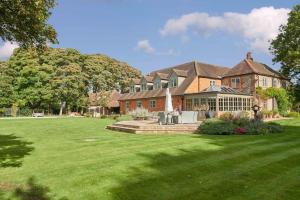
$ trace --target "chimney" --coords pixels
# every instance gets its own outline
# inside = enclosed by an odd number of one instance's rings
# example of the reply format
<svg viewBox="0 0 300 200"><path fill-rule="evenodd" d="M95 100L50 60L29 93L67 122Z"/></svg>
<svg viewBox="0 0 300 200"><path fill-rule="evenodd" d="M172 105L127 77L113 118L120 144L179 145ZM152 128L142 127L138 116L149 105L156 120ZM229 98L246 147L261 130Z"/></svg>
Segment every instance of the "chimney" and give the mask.
<svg viewBox="0 0 300 200"><path fill-rule="evenodd" d="M252 54L251 52L248 52L246 56L246 59L249 60L253 61Z"/></svg>

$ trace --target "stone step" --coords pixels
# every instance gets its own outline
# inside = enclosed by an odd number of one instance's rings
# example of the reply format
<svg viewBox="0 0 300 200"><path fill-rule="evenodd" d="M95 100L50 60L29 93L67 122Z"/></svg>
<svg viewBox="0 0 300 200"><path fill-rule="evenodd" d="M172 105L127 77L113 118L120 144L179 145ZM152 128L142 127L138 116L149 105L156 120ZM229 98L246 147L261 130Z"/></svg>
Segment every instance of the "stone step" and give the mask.
<svg viewBox="0 0 300 200"><path fill-rule="evenodd" d="M192 133L196 131L198 127L199 126L189 126L185 127L179 126L156 126L144 127L134 128L126 126L122 126L121 124L113 124L115 125L111 125L107 126L107 129L118 131L126 132L131 133Z"/></svg>

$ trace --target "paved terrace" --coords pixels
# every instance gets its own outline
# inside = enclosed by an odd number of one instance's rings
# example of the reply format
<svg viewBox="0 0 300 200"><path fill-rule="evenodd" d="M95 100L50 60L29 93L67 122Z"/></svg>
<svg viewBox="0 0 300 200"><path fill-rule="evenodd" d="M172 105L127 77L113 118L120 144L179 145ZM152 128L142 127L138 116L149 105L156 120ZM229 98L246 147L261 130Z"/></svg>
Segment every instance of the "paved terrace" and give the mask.
<svg viewBox="0 0 300 200"><path fill-rule="evenodd" d="M141 134L154 133L158 134L163 133L161 134L170 133L177 133L179 134L194 133L197 129L201 123L201 122L190 124L182 124L164 125L160 125L156 122L158 121L148 120L143 120L139 121L126 121L118 122L112 125L107 126L107 129L131 133Z"/></svg>

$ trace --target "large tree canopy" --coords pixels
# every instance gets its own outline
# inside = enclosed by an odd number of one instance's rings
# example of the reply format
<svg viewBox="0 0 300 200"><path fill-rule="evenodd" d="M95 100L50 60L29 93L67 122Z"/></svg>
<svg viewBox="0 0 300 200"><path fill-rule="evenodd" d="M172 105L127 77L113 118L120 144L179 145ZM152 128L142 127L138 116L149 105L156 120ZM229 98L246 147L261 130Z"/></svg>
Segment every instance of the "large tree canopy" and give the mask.
<svg viewBox="0 0 300 200"><path fill-rule="evenodd" d="M125 63L111 58L105 55L99 54L93 55L86 55L85 59L84 70L85 74L88 78L90 88L93 92L97 92L110 90L115 89L125 90L129 86L129 82L131 78L135 78L140 76L140 71L139 71Z"/></svg>
<svg viewBox="0 0 300 200"><path fill-rule="evenodd" d="M281 70L283 74L295 80L295 79L299 81L300 77L300 4L295 6L289 14L288 23L280 27L280 32L276 39L271 42L270 50L274 56L273 61L282 65Z"/></svg>
<svg viewBox="0 0 300 200"><path fill-rule="evenodd" d="M45 47L48 42L57 43L56 32L52 26L46 23L51 14L50 10L55 6L55 0L0 0L0 37L5 41L17 42L20 46L25 47Z"/></svg>
<svg viewBox="0 0 300 200"><path fill-rule="evenodd" d="M14 53L6 63L0 63L0 95L6 98L1 98L0 107L9 107L14 103L20 107L26 107L32 109L44 109L57 111L66 108L73 110L79 110L88 105L88 92L101 92L115 89L128 90L128 84L131 78L136 78L140 76L140 72L127 64L103 55L83 55L75 49L47 48L42 52L38 52L32 48L26 49L19 48L14 51Z"/></svg>

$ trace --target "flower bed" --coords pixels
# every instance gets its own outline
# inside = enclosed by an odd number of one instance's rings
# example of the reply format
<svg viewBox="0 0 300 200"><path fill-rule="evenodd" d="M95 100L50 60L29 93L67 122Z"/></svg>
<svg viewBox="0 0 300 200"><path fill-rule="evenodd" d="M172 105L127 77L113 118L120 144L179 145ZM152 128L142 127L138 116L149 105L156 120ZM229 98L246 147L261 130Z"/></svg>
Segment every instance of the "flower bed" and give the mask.
<svg viewBox="0 0 300 200"><path fill-rule="evenodd" d="M199 127L197 132L200 133L204 134L217 135L230 135L235 134L239 135L252 134L260 134L279 133L283 131L283 130L282 126L276 123L272 122L263 122L262 120L258 120L250 119L246 116L240 117L242 116L231 116L227 114L224 116L220 117L220 119L209 119L204 121Z"/></svg>

